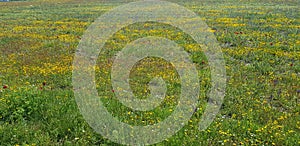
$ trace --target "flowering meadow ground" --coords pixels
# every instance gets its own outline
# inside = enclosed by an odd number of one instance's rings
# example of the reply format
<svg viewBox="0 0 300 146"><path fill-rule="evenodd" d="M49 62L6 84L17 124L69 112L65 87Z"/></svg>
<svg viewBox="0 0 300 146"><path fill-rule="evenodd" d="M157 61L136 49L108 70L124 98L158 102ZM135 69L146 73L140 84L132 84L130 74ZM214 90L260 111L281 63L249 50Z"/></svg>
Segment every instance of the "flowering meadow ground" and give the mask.
<svg viewBox="0 0 300 146"><path fill-rule="evenodd" d="M201 88L199 100L200 104L190 120L178 133L156 145L300 145L300 13L299 8L300 4L299 0L230 0L225 2L219 1L193 1L185 2L177 0L172 0L198 14L207 24L215 35L222 49L226 65L227 80L226 95L220 111L211 125L204 131L198 131L198 124L208 99L206 94L210 88L210 74L209 63L200 48L191 37L180 30L171 26L152 22L138 23L125 27L108 40L95 68L98 92L109 112L123 122L135 125L146 125L158 123L170 115L176 106L180 92L179 75L170 63L158 58L146 58L138 62L131 71L130 78L130 86L137 97L145 98L150 94L147 84L153 77L160 76L167 82L168 89L165 100L159 107L147 112L134 111L121 104L115 97L110 82L110 70L113 56L128 43L135 39L147 36L158 36L165 37L174 41L184 48L189 53L199 72ZM118 145L99 135L89 126L80 113L75 102L72 85L72 62L78 44L85 30L99 16L115 7L128 2L92 0L85 1L73 0L28 0L30 1L7 2L0 2L0 134L0 145Z"/></svg>

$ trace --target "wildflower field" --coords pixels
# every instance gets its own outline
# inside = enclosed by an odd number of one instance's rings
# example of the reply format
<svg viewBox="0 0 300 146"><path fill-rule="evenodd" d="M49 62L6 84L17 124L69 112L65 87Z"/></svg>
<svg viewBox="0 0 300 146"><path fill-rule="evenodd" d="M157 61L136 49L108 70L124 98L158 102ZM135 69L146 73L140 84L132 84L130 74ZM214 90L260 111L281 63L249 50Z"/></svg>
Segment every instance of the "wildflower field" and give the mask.
<svg viewBox="0 0 300 146"><path fill-rule="evenodd" d="M162 121L172 113L177 104L180 92L179 76L171 63L159 58L149 57L138 62L132 69L130 75L130 85L136 96L142 99L148 97L149 93L148 83L153 78L159 76L167 82L167 90L166 97L161 105L153 110L144 112L132 110L118 102L110 83L110 76L114 55L130 42L138 38L149 36L158 36L167 38L177 43L187 51L198 70L201 88L198 107L190 120L177 134L155 145L294 145L300 145L300 9L300 0L246 0L206 1L189 1L169 0L184 6L197 14L207 23L222 49L226 65L227 83L224 101L219 112L210 126L202 132L198 130L198 125L208 100L206 93L210 90L210 72L209 63L198 44L187 34L172 26L149 22L130 25L117 32L105 43L105 48L100 54L95 68L97 89L102 101L112 115L121 121L133 125L151 125ZM90 24L102 14L130 1L78 0L29 0L21 1L0 2L0 130L0 145L117 145L94 131L85 120L79 111L74 96L72 84L72 66L75 52L83 34Z"/></svg>

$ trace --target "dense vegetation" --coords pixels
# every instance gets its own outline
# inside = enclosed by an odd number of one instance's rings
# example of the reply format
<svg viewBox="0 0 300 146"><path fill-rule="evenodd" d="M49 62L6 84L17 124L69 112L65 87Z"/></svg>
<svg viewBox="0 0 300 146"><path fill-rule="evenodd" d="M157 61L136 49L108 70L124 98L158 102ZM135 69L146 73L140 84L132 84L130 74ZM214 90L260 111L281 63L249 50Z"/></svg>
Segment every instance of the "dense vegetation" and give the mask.
<svg viewBox="0 0 300 146"><path fill-rule="evenodd" d="M252 145L300 145L300 131L299 101L300 93L300 34L299 1L295 0L284 1L258 0L225 1L190 2L174 0L190 9L203 18L215 35L222 49L226 63L227 81L226 95L220 111L213 123L204 131L198 131L198 123L204 110L207 99L205 94L210 88L209 65L203 53L188 35L175 28L154 23L135 24L127 27L116 33L106 44L106 50L100 55L96 69L97 88L99 92L108 97L103 100L110 112L123 121L135 125L141 125L157 123L169 115L175 107L179 92L178 75L170 63L157 58L148 58L141 61L132 69L131 78L131 86L136 95L142 98L147 96L149 92L146 84L153 77L158 74L168 82L168 93L162 107L149 112L139 112L133 111L120 104L115 98L107 78L111 65L110 59L127 43L136 38L153 35L168 37L182 46L191 54L191 58L199 70L201 81L201 93L199 99L202 103L187 125L175 135L156 145ZM95 132L84 120L77 107L74 97L72 85L72 62L76 48L86 28L100 15L125 2L112 1L108 2L93 0L86 1L72 0L35 0L23 2L0 2L0 78L0 145L116 145ZM101 63L104 59L108 63ZM167 66L161 68L156 66Z"/></svg>

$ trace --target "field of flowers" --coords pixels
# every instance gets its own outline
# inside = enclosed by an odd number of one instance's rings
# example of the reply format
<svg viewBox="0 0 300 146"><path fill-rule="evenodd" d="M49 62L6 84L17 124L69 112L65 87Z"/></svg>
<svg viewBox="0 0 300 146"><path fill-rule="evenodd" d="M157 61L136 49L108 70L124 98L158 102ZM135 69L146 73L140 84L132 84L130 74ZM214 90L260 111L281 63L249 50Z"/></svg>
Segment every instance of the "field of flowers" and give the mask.
<svg viewBox="0 0 300 146"><path fill-rule="evenodd" d="M221 109L213 123L204 131L198 131L198 123L205 108L205 103L208 99L206 95L210 88L209 64L205 56L199 47L189 35L174 27L151 22L134 24L124 28L107 41L104 51L100 53L96 68L95 66L98 93L107 98L101 99L111 113L123 122L135 125L146 125L160 122L170 115L173 111L180 93L179 76L170 63L158 58L147 58L142 60L134 66L130 75L131 79L130 84L134 93L141 98L146 98L149 94L147 83L154 77L159 76L168 82L168 91L164 103L152 111L142 112L131 110L117 101L110 83L110 70L113 56L128 43L138 38L149 36L160 36L173 40L189 52L193 61L199 70L201 89L199 100L200 104L187 125L175 135L156 145L300 145L300 13L299 8L300 4L299 0L250 0L230 0L225 2L217 1L194 1L184 2L177 0L171 0L188 8L199 15L208 24L221 46L226 63L227 82L226 93ZM87 123L79 112L73 93L72 80L72 63L77 46L83 34L89 25L103 13L130 1L104 1L90 0L86 1L72 0L31 0L14 2L0 2L0 133L0 145L116 145L95 132Z"/></svg>

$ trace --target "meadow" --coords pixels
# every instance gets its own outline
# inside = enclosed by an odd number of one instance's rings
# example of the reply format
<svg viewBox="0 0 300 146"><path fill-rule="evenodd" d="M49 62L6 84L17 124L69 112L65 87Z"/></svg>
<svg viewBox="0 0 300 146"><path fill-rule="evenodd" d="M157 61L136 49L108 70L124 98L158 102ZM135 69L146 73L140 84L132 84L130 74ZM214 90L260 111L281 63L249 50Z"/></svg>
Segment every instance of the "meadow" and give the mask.
<svg viewBox="0 0 300 146"><path fill-rule="evenodd" d="M168 84L168 90L164 102L156 109L145 112L135 111L122 105L115 97L110 82L110 70L113 56L128 43L138 38L149 36L160 36L173 40L186 50L199 71L201 89L199 98L200 104L190 120L178 133L156 145L300 145L300 9L300 0L266 0L188 1L170 0L190 9L201 17L207 24L215 35L222 49L226 64L227 82L224 101L218 114L211 125L204 131L198 131L198 124L208 99L206 94L210 88L210 73L209 64L202 50L188 35L176 28L151 22L134 24L124 28L112 36L105 45L105 50L100 53L97 64L95 68L98 93L104 97L102 101L110 112L121 121L134 125L145 125L158 123L170 115L176 106L180 92L179 75L170 63L158 58L146 58L137 63L132 70L130 84L135 95L140 98L147 98L149 91L147 83L154 77L161 76ZM72 65L76 49L84 32L92 22L102 14L118 6L131 1L77 0L30 0L14 2L0 2L0 134L0 145L118 145L101 136L90 127L79 111L74 96L72 84Z"/></svg>

